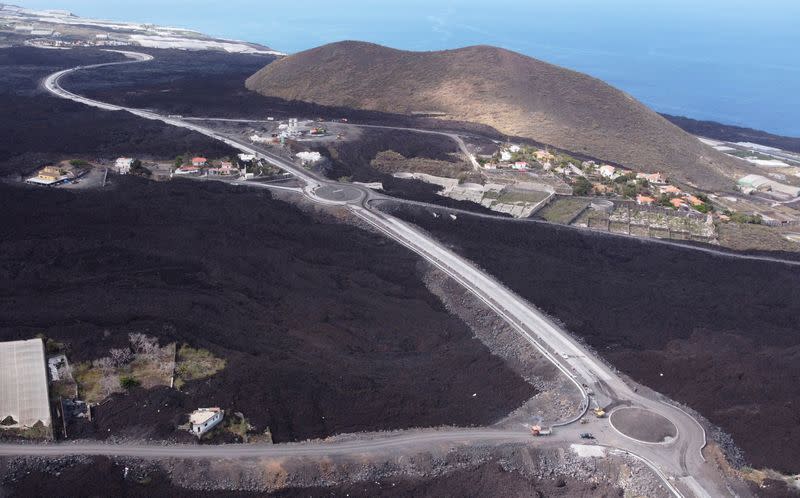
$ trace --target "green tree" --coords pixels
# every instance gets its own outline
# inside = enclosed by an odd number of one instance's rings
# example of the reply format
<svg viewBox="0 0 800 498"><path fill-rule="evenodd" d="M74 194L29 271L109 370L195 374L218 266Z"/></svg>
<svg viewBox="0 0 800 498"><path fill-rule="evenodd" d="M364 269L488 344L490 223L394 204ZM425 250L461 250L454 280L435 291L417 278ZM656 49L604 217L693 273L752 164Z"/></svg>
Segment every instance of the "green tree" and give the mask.
<svg viewBox="0 0 800 498"><path fill-rule="evenodd" d="M575 181L573 185L573 192L575 195L584 196L589 194L592 189L592 183L587 179L585 177L579 176Z"/></svg>
<svg viewBox="0 0 800 498"><path fill-rule="evenodd" d="M120 386L125 389L129 390L141 385L140 381L132 377L128 376L122 376L120 379Z"/></svg>
<svg viewBox="0 0 800 498"><path fill-rule="evenodd" d="M628 183L624 185L622 189L622 193L625 197L632 198L636 196L638 192L638 189L636 185L631 183Z"/></svg>

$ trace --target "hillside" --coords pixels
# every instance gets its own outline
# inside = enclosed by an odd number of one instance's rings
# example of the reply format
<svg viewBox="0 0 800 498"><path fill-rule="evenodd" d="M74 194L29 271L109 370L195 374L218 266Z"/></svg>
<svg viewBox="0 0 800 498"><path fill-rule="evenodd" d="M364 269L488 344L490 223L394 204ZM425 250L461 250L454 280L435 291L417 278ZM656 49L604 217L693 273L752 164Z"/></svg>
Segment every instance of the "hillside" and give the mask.
<svg viewBox="0 0 800 498"><path fill-rule="evenodd" d="M437 52L408 52L361 42L346 41L330 44L292 55L266 66L247 80L246 87L265 95L320 104L405 114L418 113L443 113L442 118L486 124L507 135L523 137L564 149L642 170L659 170L678 179L707 188L720 189L731 187L735 175L750 170L745 163L726 156L706 146L630 96L594 78L503 49L486 46L476 46Z"/></svg>

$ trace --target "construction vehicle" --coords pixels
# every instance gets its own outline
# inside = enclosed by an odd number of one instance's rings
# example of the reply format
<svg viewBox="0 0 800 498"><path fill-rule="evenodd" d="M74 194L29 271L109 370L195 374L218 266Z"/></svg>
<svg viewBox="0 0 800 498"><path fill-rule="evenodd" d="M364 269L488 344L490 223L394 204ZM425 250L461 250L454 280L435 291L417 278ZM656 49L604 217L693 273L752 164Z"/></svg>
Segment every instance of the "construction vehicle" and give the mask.
<svg viewBox="0 0 800 498"><path fill-rule="evenodd" d="M606 414L606 413L602 408L598 407L595 407L593 411L595 416L598 418L604 418Z"/></svg>
<svg viewBox="0 0 800 498"><path fill-rule="evenodd" d="M552 434L552 430L548 428L542 428L541 426L537 425L533 425L530 430L532 435L537 437L540 436L545 436L550 435Z"/></svg>

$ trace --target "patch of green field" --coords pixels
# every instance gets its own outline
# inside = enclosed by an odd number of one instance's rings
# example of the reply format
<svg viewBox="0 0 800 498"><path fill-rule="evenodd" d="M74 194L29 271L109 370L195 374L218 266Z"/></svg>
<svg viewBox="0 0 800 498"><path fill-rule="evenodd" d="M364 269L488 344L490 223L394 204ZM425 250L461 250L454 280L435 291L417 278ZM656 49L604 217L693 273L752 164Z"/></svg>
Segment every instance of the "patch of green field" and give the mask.
<svg viewBox="0 0 800 498"><path fill-rule="evenodd" d="M550 222L565 224L574 218L577 214L588 206L589 202L588 200L569 197L559 197L536 214Z"/></svg>
<svg viewBox="0 0 800 498"><path fill-rule="evenodd" d="M523 203L534 204L542 201L550 194L544 191L526 190L505 190L496 198L498 203L508 204Z"/></svg>
<svg viewBox="0 0 800 498"><path fill-rule="evenodd" d="M214 356L210 351L202 349L196 349L184 344L178 350L177 357L175 387L179 388L187 381L210 377L225 368L226 360Z"/></svg>

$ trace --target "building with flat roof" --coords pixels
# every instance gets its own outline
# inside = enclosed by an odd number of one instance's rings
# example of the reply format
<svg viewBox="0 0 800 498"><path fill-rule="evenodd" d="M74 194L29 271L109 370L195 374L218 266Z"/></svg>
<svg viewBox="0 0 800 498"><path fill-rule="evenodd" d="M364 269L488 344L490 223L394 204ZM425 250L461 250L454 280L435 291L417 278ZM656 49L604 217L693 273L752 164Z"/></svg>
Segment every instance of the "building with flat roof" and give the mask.
<svg viewBox="0 0 800 498"><path fill-rule="evenodd" d="M41 339L0 342L0 428L31 428L39 422L50 428L51 422L44 345Z"/></svg>
<svg viewBox="0 0 800 498"><path fill-rule="evenodd" d="M219 407L211 407L207 408L199 408L190 414L190 420L191 432L199 437L210 430L222 421L224 413Z"/></svg>

